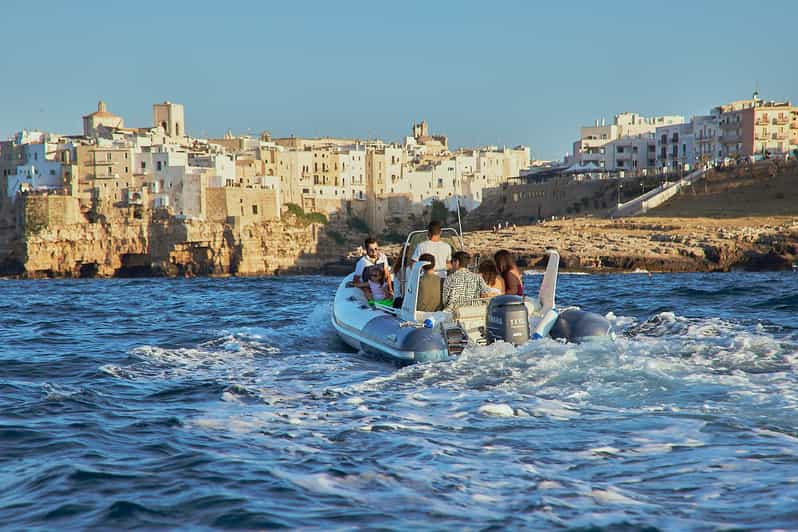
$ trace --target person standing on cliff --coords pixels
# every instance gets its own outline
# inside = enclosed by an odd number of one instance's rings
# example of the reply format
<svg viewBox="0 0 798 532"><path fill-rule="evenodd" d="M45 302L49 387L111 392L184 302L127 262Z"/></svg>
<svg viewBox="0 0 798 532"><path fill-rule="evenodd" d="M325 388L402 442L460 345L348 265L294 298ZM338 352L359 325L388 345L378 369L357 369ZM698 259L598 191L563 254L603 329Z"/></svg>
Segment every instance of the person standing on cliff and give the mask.
<svg viewBox="0 0 798 532"><path fill-rule="evenodd" d="M434 220L428 224L428 240L424 241L417 245L411 258L411 265L418 261L422 254L432 254L435 258L435 269L439 277L446 279L447 270L451 267L452 253L451 245L441 240L442 227L441 222Z"/></svg>
<svg viewBox="0 0 798 532"><path fill-rule="evenodd" d="M365 253L358 261L355 268L353 283L358 284L369 281L364 278L364 270L372 266L380 264L384 266L386 278L390 284L390 273L388 260L384 253L379 252L379 248L376 238L369 237L364 240Z"/></svg>

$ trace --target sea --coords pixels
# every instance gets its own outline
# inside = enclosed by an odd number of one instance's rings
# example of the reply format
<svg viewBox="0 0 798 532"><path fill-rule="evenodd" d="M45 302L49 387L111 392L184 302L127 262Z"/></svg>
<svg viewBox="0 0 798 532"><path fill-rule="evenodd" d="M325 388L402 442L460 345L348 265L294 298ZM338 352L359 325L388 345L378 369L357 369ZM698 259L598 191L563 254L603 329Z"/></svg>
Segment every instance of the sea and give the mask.
<svg viewBox="0 0 798 532"><path fill-rule="evenodd" d="M609 317L617 338L572 345L546 339L516 349L504 343L469 349L454 361L402 366L346 348L330 325L330 304L340 278L312 276L257 278L0 280L0 528L13 530L126 529L503 530L507 529L616 530L798 529L798 273L560 275L558 305L576 305ZM535 291L540 275L525 275L526 291Z"/></svg>

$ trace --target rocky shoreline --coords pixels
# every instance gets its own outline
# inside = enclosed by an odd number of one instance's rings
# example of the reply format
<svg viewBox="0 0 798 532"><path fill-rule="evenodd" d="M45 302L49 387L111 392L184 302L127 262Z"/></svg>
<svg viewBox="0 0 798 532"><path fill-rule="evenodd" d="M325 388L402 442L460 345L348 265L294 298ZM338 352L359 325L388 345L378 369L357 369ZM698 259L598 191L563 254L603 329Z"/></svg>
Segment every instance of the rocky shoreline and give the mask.
<svg viewBox="0 0 798 532"><path fill-rule="evenodd" d="M522 267L536 268L545 266L547 248L557 249L561 257L561 269L565 271L599 273L646 271L653 272L725 272L737 270L756 271L791 270L798 259L798 216L725 219L636 217L616 220L588 218L552 221L537 225L518 227L514 230L466 232L464 240L469 252L490 256L498 249L507 249L514 253ZM391 244L385 251L390 255L398 255L400 246Z"/></svg>
<svg viewBox="0 0 798 532"><path fill-rule="evenodd" d="M736 270L760 271L767 270L790 270L798 258L798 218L734 219L634 218L619 220L580 219L550 222L539 225L519 228L514 232L493 233L483 232L466 235L466 247L483 254L490 254L503 245L519 257L521 263L529 267L540 266L545 263L545 248L552 247L560 251L562 268L567 271L610 272L644 270L652 272L726 272Z"/></svg>
<svg viewBox="0 0 798 532"><path fill-rule="evenodd" d="M344 275L353 270L360 234L347 234L346 242L334 243L325 235L324 227L291 227L279 222L233 230L223 224L155 224L148 226L104 227L87 232L89 226L43 232L25 237L21 272L2 272L13 278L69 277L167 277L205 275L235 275L244 276L300 274ZM523 268L534 269L545 266L547 248L557 249L561 255L561 271L596 273L648 271L653 272L689 272L774 271L795 269L798 264L798 215L720 219L711 218L639 217L617 220L590 218L559 220L498 231L472 231L465 234L466 249L486 257L503 248L512 251ZM402 245L381 243L383 251L391 258L399 257Z"/></svg>

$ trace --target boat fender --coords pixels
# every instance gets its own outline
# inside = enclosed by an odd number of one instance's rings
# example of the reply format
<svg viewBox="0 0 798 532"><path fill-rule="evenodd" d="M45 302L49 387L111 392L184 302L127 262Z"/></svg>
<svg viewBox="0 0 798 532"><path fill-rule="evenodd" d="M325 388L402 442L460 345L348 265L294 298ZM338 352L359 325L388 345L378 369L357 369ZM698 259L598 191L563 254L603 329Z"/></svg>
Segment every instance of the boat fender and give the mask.
<svg viewBox="0 0 798 532"><path fill-rule="evenodd" d="M423 324L425 328L434 328L436 324L436 321L434 317L429 317L424 320Z"/></svg>
<svg viewBox="0 0 798 532"><path fill-rule="evenodd" d="M552 308L546 312L538 323L532 335L532 339L536 340L548 337L551 330L560 315L556 310Z"/></svg>

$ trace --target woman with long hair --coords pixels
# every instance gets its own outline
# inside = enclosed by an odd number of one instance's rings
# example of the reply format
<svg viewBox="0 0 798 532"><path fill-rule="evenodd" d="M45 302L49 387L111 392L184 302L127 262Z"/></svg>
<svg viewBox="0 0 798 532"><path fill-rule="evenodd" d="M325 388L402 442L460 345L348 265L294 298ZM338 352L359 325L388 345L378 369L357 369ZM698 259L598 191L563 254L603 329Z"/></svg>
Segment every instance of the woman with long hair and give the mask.
<svg viewBox="0 0 798 532"><path fill-rule="evenodd" d="M493 256L499 273L503 279L505 286L505 294L524 296L524 290L522 276L521 272L517 266L514 258L508 250L500 250Z"/></svg>
<svg viewBox="0 0 798 532"><path fill-rule="evenodd" d="M501 295L505 293L505 284L503 278L499 274L498 270L494 261L490 259L487 259L479 263L479 272L485 281L489 288L489 296L492 297L497 295Z"/></svg>

